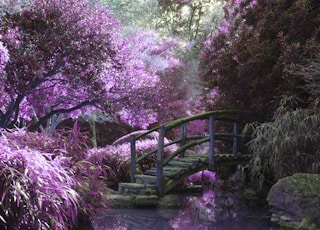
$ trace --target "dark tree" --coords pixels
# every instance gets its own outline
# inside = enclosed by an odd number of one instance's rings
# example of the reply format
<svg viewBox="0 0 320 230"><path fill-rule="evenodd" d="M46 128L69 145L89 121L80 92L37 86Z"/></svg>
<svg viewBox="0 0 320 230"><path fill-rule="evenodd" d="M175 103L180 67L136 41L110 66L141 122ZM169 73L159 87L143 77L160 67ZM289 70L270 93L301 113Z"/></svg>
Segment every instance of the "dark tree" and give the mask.
<svg viewBox="0 0 320 230"><path fill-rule="evenodd" d="M234 0L225 6L225 20L221 24L219 32L216 36L208 38L206 42L207 47L202 51L202 77L209 91L218 90L218 95L214 104L209 106L211 108L234 108L255 110L270 115L278 105L283 95L306 98L305 92L297 90L297 86L304 82L301 76L295 76L286 71L288 67L292 68L302 62L302 57L312 57L314 44L320 40L320 19L319 15L320 9L320 2L316 0L281 0L277 1L253 0ZM302 104L297 106L306 106Z"/></svg>

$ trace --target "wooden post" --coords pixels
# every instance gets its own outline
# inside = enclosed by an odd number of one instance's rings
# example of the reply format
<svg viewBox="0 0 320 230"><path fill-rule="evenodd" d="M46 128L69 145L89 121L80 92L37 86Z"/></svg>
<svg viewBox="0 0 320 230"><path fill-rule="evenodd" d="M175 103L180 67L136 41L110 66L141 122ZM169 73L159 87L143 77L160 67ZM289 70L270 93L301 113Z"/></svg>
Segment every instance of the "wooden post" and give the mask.
<svg viewBox="0 0 320 230"><path fill-rule="evenodd" d="M208 169L209 171L213 171L214 169L214 118L215 117L211 116L209 118L209 136L210 140L209 145L209 154Z"/></svg>
<svg viewBox="0 0 320 230"><path fill-rule="evenodd" d="M237 152L238 138L237 139L238 130L238 126L236 122L234 123L233 132L233 154L236 154Z"/></svg>
<svg viewBox="0 0 320 230"><path fill-rule="evenodd" d="M186 141L187 129L187 123L183 123L182 125L182 129L181 132L182 130L182 135L180 145L181 148L184 144L185 146ZM184 157L184 153L185 153L184 151L180 153L179 156L179 157L183 158L181 157Z"/></svg>
<svg viewBox="0 0 320 230"><path fill-rule="evenodd" d="M157 178L157 190L159 198L164 196L164 192L163 173L163 156L164 140L165 130L164 126L161 126L159 129L158 146L157 155L156 166L157 172L156 170Z"/></svg>
<svg viewBox="0 0 320 230"><path fill-rule="evenodd" d="M130 167L130 177L131 183L135 183L136 166L136 139L135 135L132 135L130 141L131 158Z"/></svg>

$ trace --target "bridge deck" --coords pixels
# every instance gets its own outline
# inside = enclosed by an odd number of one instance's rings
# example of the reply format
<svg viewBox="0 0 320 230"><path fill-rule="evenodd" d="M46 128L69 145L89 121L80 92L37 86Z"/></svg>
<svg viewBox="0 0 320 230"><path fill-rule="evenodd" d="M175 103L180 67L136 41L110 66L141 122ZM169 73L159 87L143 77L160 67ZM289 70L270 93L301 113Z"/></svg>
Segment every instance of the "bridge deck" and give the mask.
<svg viewBox="0 0 320 230"><path fill-rule="evenodd" d="M184 179L188 176L205 169L208 167L208 154L192 154L185 156L182 158L177 157L168 162L166 166L163 167L163 172L164 192L167 193L171 191L178 184ZM145 193L152 194L157 194L156 190L157 178L157 171L156 167L144 171L144 174L135 175L135 179L136 183L120 183L119 187L119 191L122 192L126 189L126 193L141 194ZM238 153L240 154L215 154L214 159L216 166L223 165L236 165L247 162L251 159L251 155L247 154L246 155Z"/></svg>

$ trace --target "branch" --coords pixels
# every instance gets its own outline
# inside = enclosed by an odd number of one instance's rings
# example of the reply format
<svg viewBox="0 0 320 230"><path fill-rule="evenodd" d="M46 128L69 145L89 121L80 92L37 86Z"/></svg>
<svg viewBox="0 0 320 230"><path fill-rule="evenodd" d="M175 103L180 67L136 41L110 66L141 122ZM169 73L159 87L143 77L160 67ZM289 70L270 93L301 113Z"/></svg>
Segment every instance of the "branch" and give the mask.
<svg viewBox="0 0 320 230"><path fill-rule="evenodd" d="M22 94L18 95L16 99L11 95L10 96L11 101L7 107L6 111L4 114L1 110L0 124L0 127L3 128L7 128L11 118L14 112L18 113L20 104L24 98L24 95L20 95ZM16 119L15 117L14 119Z"/></svg>
<svg viewBox="0 0 320 230"><path fill-rule="evenodd" d="M56 114L63 114L71 112L81 108L85 106L91 105L95 105L96 101L95 100L89 101L91 100L87 100L71 108L67 109L61 109L53 110L42 117L38 119L40 120L36 123L37 124L31 125L28 129L28 131L34 132L34 131L38 130L41 125L52 116Z"/></svg>

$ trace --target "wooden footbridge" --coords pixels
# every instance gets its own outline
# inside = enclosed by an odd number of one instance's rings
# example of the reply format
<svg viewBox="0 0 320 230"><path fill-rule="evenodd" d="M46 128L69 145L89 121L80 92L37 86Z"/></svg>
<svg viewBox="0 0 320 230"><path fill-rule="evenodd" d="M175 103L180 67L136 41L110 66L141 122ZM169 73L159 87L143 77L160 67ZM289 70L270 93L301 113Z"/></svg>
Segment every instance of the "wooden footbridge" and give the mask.
<svg viewBox="0 0 320 230"><path fill-rule="evenodd" d="M241 130L248 124L255 121L262 122L262 116L256 113L246 111L232 110L219 110L199 114L169 122L139 135L131 135L131 183L119 183L119 192L126 193L142 193L151 195L155 194L161 197L172 190L175 187L185 178L195 173L207 169L214 172L216 166L227 165L237 165L248 161L252 157L247 152L247 144L250 140L252 136L243 134L238 130ZM157 148L149 152L137 155L136 145L137 141L149 135L154 132L158 132L158 143ZM206 134L196 135L188 135L188 124L190 125L197 120L206 124ZM152 157L156 158L156 167L143 171L143 174L137 174L136 170L138 165L148 158ZM209 146L206 154L199 154L196 147L205 143ZM179 137L173 141L166 137L178 132L180 133ZM167 148L174 147L175 151L168 153Z"/></svg>

